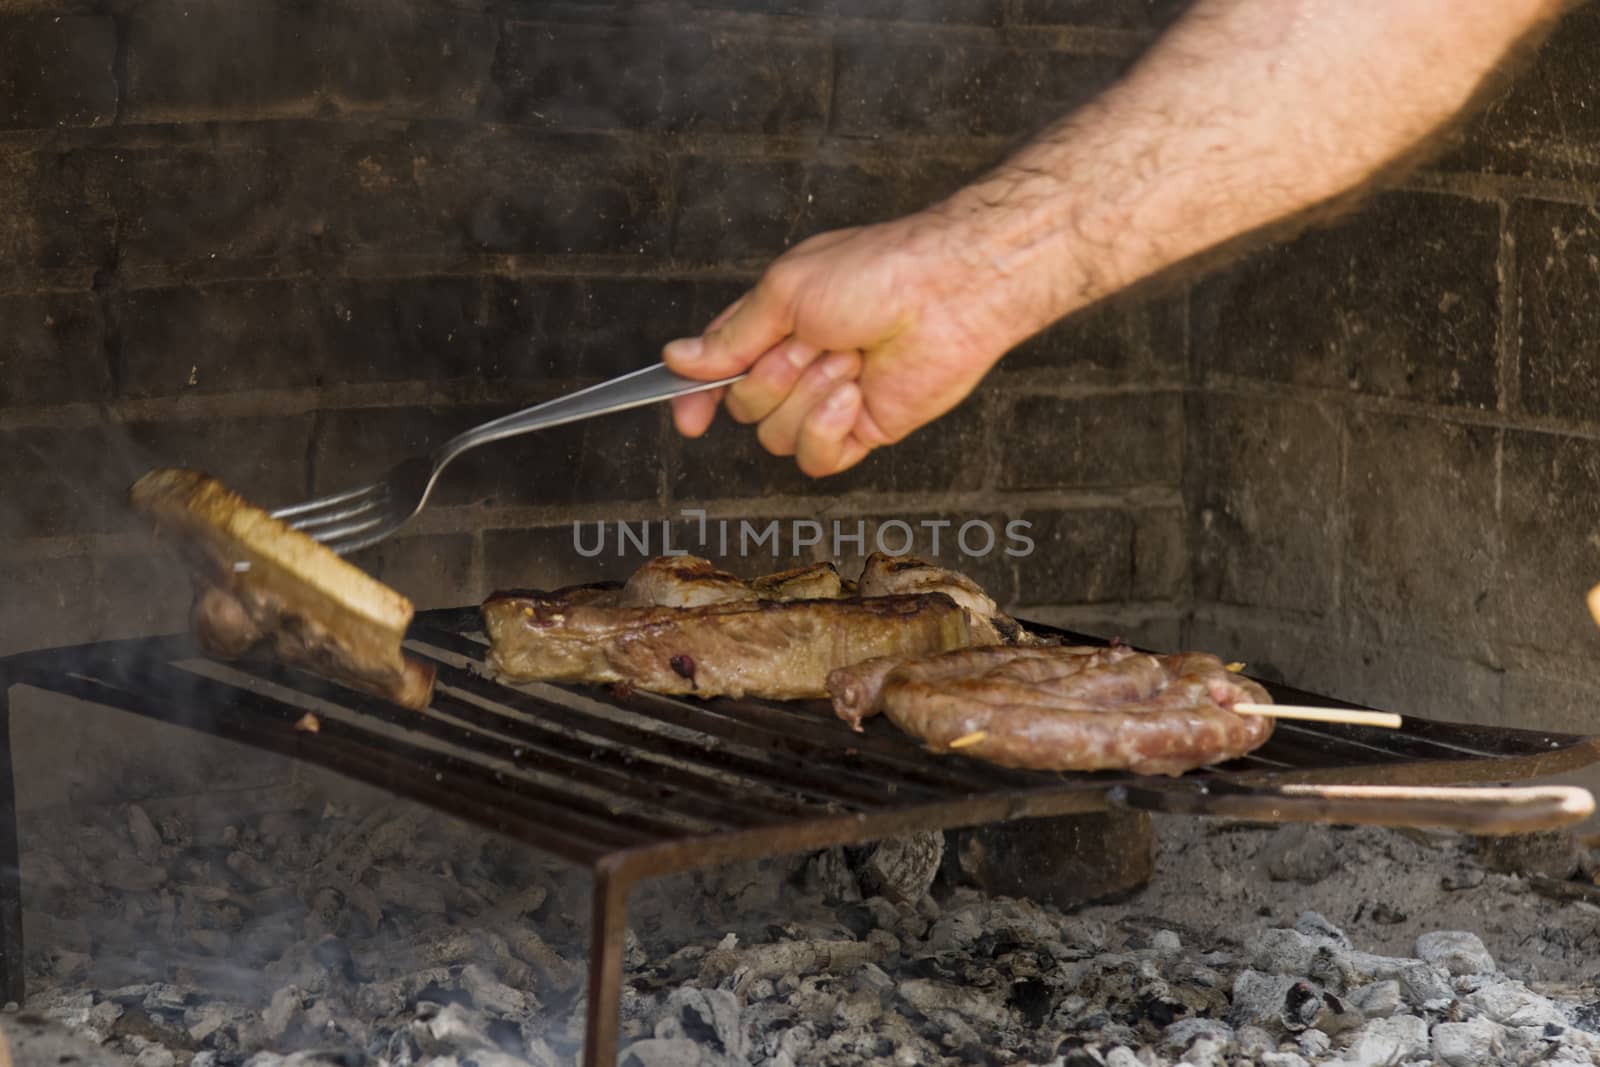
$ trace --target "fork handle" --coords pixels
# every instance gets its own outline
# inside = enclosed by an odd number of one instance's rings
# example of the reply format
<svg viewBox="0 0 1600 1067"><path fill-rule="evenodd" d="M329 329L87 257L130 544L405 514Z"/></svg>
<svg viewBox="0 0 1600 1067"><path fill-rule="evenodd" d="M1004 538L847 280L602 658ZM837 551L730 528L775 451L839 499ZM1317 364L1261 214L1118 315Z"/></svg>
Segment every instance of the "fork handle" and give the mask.
<svg viewBox="0 0 1600 1067"><path fill-rule="evenodd" d="M496 419L458 435L442 446L437 460L443 463L466 451L484 444L597 416L618 412L728 385L745 377L745 373L710 381L692 379L679 375L660 363Z"/></svg>

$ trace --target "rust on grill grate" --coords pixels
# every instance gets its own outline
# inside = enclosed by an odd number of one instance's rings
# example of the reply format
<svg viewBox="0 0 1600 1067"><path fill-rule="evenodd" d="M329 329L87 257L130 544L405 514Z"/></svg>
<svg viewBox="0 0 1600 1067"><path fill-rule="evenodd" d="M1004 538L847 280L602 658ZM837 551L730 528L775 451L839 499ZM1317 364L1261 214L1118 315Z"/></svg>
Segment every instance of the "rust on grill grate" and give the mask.
<svg viewBox="0 0 1600 1067"><path fill-rule="evenodd" d="M407 646L438 664L438 684L431 709L413 712L275 664L210 662L184 636L135 639L29 653L0 660L0 726L7 726L13 687L43 689L208 733L313 763L458 816L589 868L595 880L585 1063L614 1063L627 896L640 879L723 862L868 841L899 833L969 826L1011 819L1102 811L1116 798L1159 795L1171 782L1121 774L1063 774L1008 770L955 754L934 756L878 718L856 734L821 702L686 699L592 687L502 685L481 673L482 643L473 609L419 613ZM1294 782L1445 784L1500 781L1567 771L1600 759L1600 742L1579 736L1408 719L1400 731L1282 722L1266 746L1246 758L1184 776L1185 786L1214 781L1236 798L1257 787ZM0 776L0 973L5 999L22 1001L20 892L9 750ZM1281 702L1356 706L1263 682ZM318 717L316 733L295 729L308 710ZM1037 626L1082 644L1100 640Z"/></svg>

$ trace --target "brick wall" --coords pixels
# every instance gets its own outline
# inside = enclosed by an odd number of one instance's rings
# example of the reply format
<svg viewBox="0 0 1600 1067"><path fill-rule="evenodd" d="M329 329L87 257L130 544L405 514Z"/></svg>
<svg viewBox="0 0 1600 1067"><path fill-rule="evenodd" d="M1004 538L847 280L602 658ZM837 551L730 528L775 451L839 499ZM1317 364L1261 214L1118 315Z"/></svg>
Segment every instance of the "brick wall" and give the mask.
<svg viewBox="0 0 1600 1067"><path fill-rule="evenodd" d="M1600 99L1592 61L1600 46L1600 7L1580 8L1492 111L1471 124L1438 163L1342 224L1266 252L1193 288L1191 310L1194 385L1187 398L1186 503L1195 605L1186 641L1224 649L1265 669L1350 698L1420 714L1591 731L1600 728L1600 633L1584 608L1584 595L1600 578L1600 351Z"/></svg>
<svg viewBox="0 0 1600 1067"><path fill-rule="evenodd" d="M642 365L732 301L771 256L813 232L909 212L950 190L1113 78L1152 36L1172 4L1065 0L702 0L662 3L347 0L334 4L0 0L0 443L10 467L0 504L0 651L182 627L187 584L122 507L126 485L151 465L197 464L270 506L349 485L488 416ZM470 603L498 585L547 585L619 574L641 557L578 557L571 522L676 522L674 545L698 549L685 508L704 508L714 520L862 522L868 549L879 521L951 521L939 553L985 578L1002 601L1174 641L1186 591L1181 486L1185 326L1182 303L1108 308L1040 338L944 424L838 478L814 484L728 426L683 443L656 409L497 446L460 462L415 530L359 559L426 607ZM969 519L1034 523L1039 556L1021 566L998 547L982 559L963 558L952 534ZM833 552L824 541L733 565L749 570Z"/></svg>
<svg viewBox="0 0 1600 1067"><path fill-rule="evenodd" d="M0 443L8 473L0 492L0 651L181 627L186 582L121 507L125 486L151 465L199 464L270 505L346 485L485 417L642 364L732 300L771 255L813 232L912 210L954 187L1115 76L1181 4L1168 0L569 0L563 3L354 0L328 5L110 0L0 0ZM687 443L653 410L508 444L461 462L421 524L360 561L426 606L469 603L499 585L548 585L622 573L639 557L580 559L571 523L671 523L674 545L697 549L689 507L730 523L811 520L872 534L885 522L1028 521L1034 555L963 558L945 527L942 553L1023 613L1164 645L1207 646L1336 694L1451 717L1585 725L1600 682L1581 593L1600 576L1600 446L1594 412L1600 232L1589 207L1600 181L1600 109L1588 67L1600 34L1593 6L1574 16L1534 69L1440 163L1354 217L1161 300L1094 308L1019 350L950 418L844 476L812 484L729 426ZM826 540L731 564L744 569L833 554Z"/></svg>

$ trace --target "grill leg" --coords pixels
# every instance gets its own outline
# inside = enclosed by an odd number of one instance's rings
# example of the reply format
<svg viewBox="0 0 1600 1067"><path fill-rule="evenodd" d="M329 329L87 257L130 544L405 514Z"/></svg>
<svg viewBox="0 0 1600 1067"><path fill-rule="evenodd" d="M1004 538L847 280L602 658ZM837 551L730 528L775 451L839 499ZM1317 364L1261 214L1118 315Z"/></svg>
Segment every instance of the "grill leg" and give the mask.
<svg viewBox="0 0 1600 1067"><path fill-rule="evenodd" d="M0 678L0 1001L22 1004L25 996L25 984L20 865L10 727L10 688Z"/></svg>
<svg viewBox="0 0 1600 1067"><path fill-rule="evenodd" d="M632 880L620 877L603 866L594 870L590 955L584 1062L585 1067L616 1067L620 1018L620 1005L628 898Z"/></svg>

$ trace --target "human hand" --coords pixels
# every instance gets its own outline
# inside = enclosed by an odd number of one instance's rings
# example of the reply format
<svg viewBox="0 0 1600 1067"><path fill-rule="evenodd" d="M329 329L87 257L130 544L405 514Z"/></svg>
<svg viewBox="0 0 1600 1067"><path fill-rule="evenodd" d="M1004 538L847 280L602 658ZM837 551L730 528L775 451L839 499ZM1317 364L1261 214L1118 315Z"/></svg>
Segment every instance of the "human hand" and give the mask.
<svg viewBox="0 0 1600 1067"><path fill-rule="evenodd" d="M815 478L852 468L874 448L896 442L955 407L1019 337L983 284L984 268L939 216L926 213L884 224L823 234L805 241L774 261L753 289L714 320L701 337L674 341L665 347L662 359L676 372L700 380L750 371L734 386L674 399L676 428L691 439L705 433L722 402L735 421L758 424L759 442L773 455L794 456L801 470Z"/></svg>

